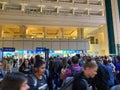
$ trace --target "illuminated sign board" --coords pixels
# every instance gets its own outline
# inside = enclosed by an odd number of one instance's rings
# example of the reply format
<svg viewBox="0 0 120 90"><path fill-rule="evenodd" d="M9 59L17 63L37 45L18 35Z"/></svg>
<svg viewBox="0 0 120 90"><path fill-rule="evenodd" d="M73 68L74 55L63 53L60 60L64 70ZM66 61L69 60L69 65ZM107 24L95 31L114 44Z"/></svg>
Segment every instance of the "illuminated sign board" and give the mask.
<svg viewBox="0 0 120 90"><path fill-rule="evenodd" d="M15 48L9 47L4 47L2 48L3 52L15 52Z"/></svg>

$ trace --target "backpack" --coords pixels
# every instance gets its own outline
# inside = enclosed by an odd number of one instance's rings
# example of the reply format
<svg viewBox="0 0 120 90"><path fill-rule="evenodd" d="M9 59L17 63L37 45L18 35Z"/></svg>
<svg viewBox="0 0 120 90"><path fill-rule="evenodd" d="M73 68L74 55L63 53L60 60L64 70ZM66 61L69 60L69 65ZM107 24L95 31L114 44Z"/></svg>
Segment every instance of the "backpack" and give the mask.
<svg viewBox="0 0 120 90"><path fill-rule="evenodd" d="M72 72L72 76L76 76L75 75L80 73L84 70L81 68L80 67L80 71L77 71L72 68L74 67L71 68Z"/></svg>
<svg viewBox="0 0 120 90"><path fill-rule="evenodd" d="M31 87L35 89L33 90L38 90L36 89L37 87L37 82L38 84L37 79L34 75L30 74L29 77L32 78L32 79L34 83L33 86L35 87ZM48 80L47 79L46 75L43 75L44 80Z"/></svg>
<svg viewBox="0 0 120 90"><path fill-rule="evenodd" d="M73 83L74 79L74 77L67 77L63 82L61 89L62 90L72 90Z"/></svg>
<svg viewBox="0 0 120 90"><path fill-rule="evenodd" d="M70 76L75 76L77 74L81 73L83 71L83 67L80 67L80 71L74 70L75 69L71 66L67 67L72 71L72 75Z"/></svg>
<svg viewBox="0 0 120 90"><path fill-rule="evenodd" d="M74 77L67 77L63 82L61 89L62 90L74 90L72 89L73 85ZM84 81L87 87L87 90L92 90L92 86L89 86L88 82L84 79L80 79Z"/></svg>

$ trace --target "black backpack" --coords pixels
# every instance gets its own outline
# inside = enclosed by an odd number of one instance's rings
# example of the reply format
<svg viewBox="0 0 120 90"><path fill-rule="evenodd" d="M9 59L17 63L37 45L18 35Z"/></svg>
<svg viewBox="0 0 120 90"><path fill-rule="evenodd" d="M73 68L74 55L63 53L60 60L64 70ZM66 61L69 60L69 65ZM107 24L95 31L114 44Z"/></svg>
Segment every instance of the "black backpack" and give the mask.
<svg viewBox="0 0 120 90"><path fill-rule="evenodd" d="M76 75L80 73L82 73L83 69L83 67L80 68L80 71L76 71L72 69L74 68L70 66L69 68L72 70L72 76L71 77L67 77L63 82L61 89L62 90L74 90L72 89L73 85L73 82L75 78L75 74ZM82 79L80 79L84 81L87 87L87 90L92 90L92 87L90 86L89 85L87 81L88 80Z"/></svg>
<svg viewBox="0 0 120 90"><path fill-rule="evenodd" d="M61 90L74 90L72 89L73 85L74 77L67 77L64 81L62 85ZM92 88L93 87L89 86L88 82L84 79L80 79L84 81L87 87L87 90L92 90Z"/></svg>
<svg viewBox="0 0 120 90"><path fill-rule="evenodd" d="M61 89L62 90L72 90L73 83L74 79L74 77L67 77L63 82Z"/></svg>

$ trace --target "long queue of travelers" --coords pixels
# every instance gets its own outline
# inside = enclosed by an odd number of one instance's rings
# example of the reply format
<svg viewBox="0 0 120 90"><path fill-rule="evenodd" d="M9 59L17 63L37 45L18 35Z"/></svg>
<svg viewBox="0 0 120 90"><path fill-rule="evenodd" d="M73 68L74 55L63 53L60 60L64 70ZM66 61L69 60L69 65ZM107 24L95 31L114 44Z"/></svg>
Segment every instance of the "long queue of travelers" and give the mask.
<svg viewBox="0 0 120 90"><path fill-rule="evenodd" d="M54 57L50 57L48 61L48 68L46 68L46 63L44 58L39 55L37 55L33 58L29 59L25 59L20 65L19 68L17 61L14 61L13 67L6 71L6 69L4 69L8 66L4 63L7 61L3 60L4 61L0 62L0 90L120 90L120 56L113 56L115 57L109 56L98 56L94 57L86 56L81 56L77 54L77 55L70 57L59 57L61 56Z"/></svg>

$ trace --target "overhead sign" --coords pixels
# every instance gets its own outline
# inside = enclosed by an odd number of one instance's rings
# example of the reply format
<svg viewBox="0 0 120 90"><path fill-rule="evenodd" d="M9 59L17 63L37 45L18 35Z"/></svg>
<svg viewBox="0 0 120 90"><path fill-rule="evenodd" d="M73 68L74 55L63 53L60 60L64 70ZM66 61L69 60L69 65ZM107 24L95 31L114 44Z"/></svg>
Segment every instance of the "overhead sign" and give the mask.
<svg viewBox="0 0 120 90"><path fill-rule="evenodd" d="M3 52L15 52L15 48L9 47L4 47L2 48Z"/></svg>
<svg viewBox="0 0 120 90"><path fill-rule="evenodd" d="M45 48L41 47L36 47L36 51L39 52L44 52L45 50Z"/></svg>

